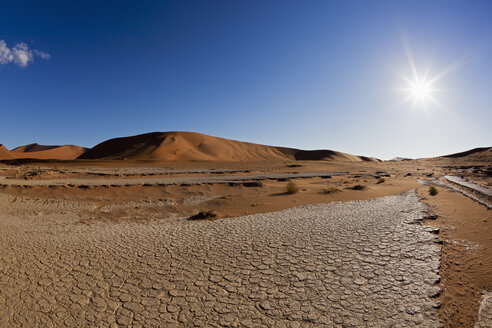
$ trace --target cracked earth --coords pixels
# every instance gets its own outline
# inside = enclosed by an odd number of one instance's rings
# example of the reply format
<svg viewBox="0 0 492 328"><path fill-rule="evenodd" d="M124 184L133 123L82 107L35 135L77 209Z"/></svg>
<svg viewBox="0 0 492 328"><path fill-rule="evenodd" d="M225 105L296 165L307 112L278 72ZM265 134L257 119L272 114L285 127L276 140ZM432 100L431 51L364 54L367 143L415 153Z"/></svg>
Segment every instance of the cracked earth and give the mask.
<svg viewBox="0 0 492 328"><path fill-rule="evenodd" d="M80 223L86 210L94 207L89 203L72 203L68 201L48 202L0 194L0 326L7 327L312 327L440 327L437 316L440 251L433 229L418 224L426 209L413 191L400 196L390 196L373 200L303 206L282 211L214 221L191 221L179 218L141 222L99 222L89 225Z"/></svg>

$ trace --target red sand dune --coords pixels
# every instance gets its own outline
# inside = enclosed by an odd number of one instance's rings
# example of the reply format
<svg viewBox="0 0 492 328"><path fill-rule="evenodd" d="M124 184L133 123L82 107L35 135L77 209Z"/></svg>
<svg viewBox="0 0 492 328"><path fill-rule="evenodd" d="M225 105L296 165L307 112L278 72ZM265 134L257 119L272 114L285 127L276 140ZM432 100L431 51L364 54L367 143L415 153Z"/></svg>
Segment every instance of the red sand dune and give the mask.
<svg viewBox="0 0 492 328"><path fill-rule="evenodd" d="M250 161L273 160L320 160L324 159L346 161L376 161L376 159L351 155L328 150L320 150L310 151L288 148L269 146L237 141L190 132L156 132L141 135L112 139L108 140L97 145L79 157L81 159L144 160L185 162L190 161Z"/></svg>
<svg viewBox="0 0 492 328"><path fill-rule="evenodd" d="M0 160L4 160L13 159L15 158L15 156L11 154L11 152L1 144L0 145Z"/></svg>
<svg viewBox="0 0 492 328"><path fill-rule="evenodd" d="M253 161L276 160L325 160L358 162L363 161L378 162L378 159L355 155L329 150L303 150L291 148L270 146L237 141L190 132L156 132L139 135L112 139L103 142L90 149L74 145L54 146L39 145L37 143L18 147L10 151L0 144L0 160L18 159L61 160L88 159L111 160L146 160L166 162L213 161ZM429 159L434 160L446 158L492 162L492 147L485 147Z"/></svg>
<svg viewBox="0 0 492 328"><path fill-rule="evenodd" d="M88 150L83 147L73 145L55 146L48 146L36 144L31 144L29 145L21 146L14 149L9 152L16 158L48 159L65 160L74 160Z"/></svg>
<svg viewBox="0 0 492 328"><path fill-rule="evenodd" d="M34 152L43 151L60 147L61 146L54 145L56 146L44 145L39 145L38 143L34 143L32 144L26 145L17 147L11 150L11 152L20 152L24 153L29 152Z"/></svg>

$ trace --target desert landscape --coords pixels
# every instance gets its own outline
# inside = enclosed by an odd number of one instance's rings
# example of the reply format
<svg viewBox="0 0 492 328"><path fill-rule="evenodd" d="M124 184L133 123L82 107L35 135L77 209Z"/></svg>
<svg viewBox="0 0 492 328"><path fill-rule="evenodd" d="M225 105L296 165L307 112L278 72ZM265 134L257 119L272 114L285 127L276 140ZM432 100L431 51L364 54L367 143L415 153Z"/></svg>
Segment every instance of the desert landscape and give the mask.
<svg viewBox="0 0 492 328"><path fill-rule="evenodd" d="M0 255L0 294L2 327L91 327L98 326L187 327L191 326L256 327L378 327L382 326L427 327L488 327L492 318L492 261L490 232L492 219L492 148L483 148L436 158L386 161L327 150L306 151L240 142L189 132L166 132L111 139L90 149L74 146L44 146L33 144L9 150L2 146L0 170L1 241L3 246ZM436 187L437 194L430 196L430 186Z"/></svg>
<svg viewBox="0 0 492 328"><path fill-rule="evenodd" d="M190 327L313 328L492 328L492 1L488 0L309 0L105 1L1 0L0 5L0 328L186 328Z"/></svg>

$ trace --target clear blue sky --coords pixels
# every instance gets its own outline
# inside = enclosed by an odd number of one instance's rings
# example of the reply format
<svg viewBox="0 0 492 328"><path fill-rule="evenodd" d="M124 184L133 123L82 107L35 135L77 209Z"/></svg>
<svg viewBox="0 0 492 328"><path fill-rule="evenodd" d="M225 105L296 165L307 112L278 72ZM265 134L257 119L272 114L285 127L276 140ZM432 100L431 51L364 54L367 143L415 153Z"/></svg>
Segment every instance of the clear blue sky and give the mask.
<svg viewBox="0 0 492 328"><path fill-rule="evenodd" d="M308 149L324 148L387 159L397 156L416 157L434 156L492 144L492 1L151 1L7 1L0 1L0 142L9 148L33 142L44 144L76 144L90 147L109 138L155 131L193 131L238 140ZM408 85L399 75L411 76L411 68L404 44L410 49L419 75L431 61L430 76L448 72L432 86L441 90L432 96L441 104L402 102L408 93L397 89Z"/></svg>

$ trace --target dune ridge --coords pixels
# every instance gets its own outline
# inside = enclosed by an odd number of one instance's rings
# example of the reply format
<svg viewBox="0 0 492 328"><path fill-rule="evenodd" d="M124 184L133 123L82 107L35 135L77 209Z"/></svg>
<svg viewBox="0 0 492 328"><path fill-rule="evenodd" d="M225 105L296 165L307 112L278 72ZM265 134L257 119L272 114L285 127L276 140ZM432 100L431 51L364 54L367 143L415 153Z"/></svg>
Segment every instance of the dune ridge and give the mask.
<svg viewBox="0 0 492 328"><path fill-rule="evenodd" d="M80 156L79 159L133 160L145 160L178 162L195 161L250 161L273 160L319 160L356 161L377 161L376 159L352 155L329 150L302 150L291 148L270 146L232 140L191 132L171 131L173 132L156 132L107 140L97 145Z"/></svg>
<svg viewBox="0 0 492 328"><path fill-rule="evenodd" d="M55 145L41 145L37 143L34 143L30 144L17 147L9 151L14 152L18 152L22 153L29 152L34 152L43 151L60 147L61 146Z"/></svg>
<svg viewBox="0 0 492 328"><path fill-rule="evenodd" d="M2 160L15 159L15 158L7 148L1 144L0 145L0 160Z"/></svg>
<svg viewBox="0 0 492 328"><path fill-rule="evenodd" d="M0 160L24 159L43 160L71 160L82 159L105 160L128 160L164 162L222 161L229 162L237 161L294 160L324 160L342 162L380 162L376 158L354 155L331 150L303 150L294 148L270 146L233 140L192 132L170 131L172 132L155 132L111 139L102 142L90 149L74 145L42 145L35 143L17 147L9 151L6 147L0 144ZM481 147L458 153L431 158L428 160L451 159L461 159L492 162L492 147ZM405 158L396 158L390 161L400 161L411 160Z"/></svg>
<svg viewBox="0 0 492 328"><path fill-rule="evenodd" d="M476 148L469 150L457 153L441 156L443 158L451 158L455 159L464 158L472 160L484 160L491 161L492 163L492 147L479 147L481 148Z"/></svg>
<svg viewBox="0 0 492 328"><path fill-rule="evenodd" d="M77 158L89 149L82 147L74 145L53 146L41 145L35 143L33 144L21 146L15 148L9 152L10 158L4 158L7 159L44 159L67 160L73 160Z"/></svg>

